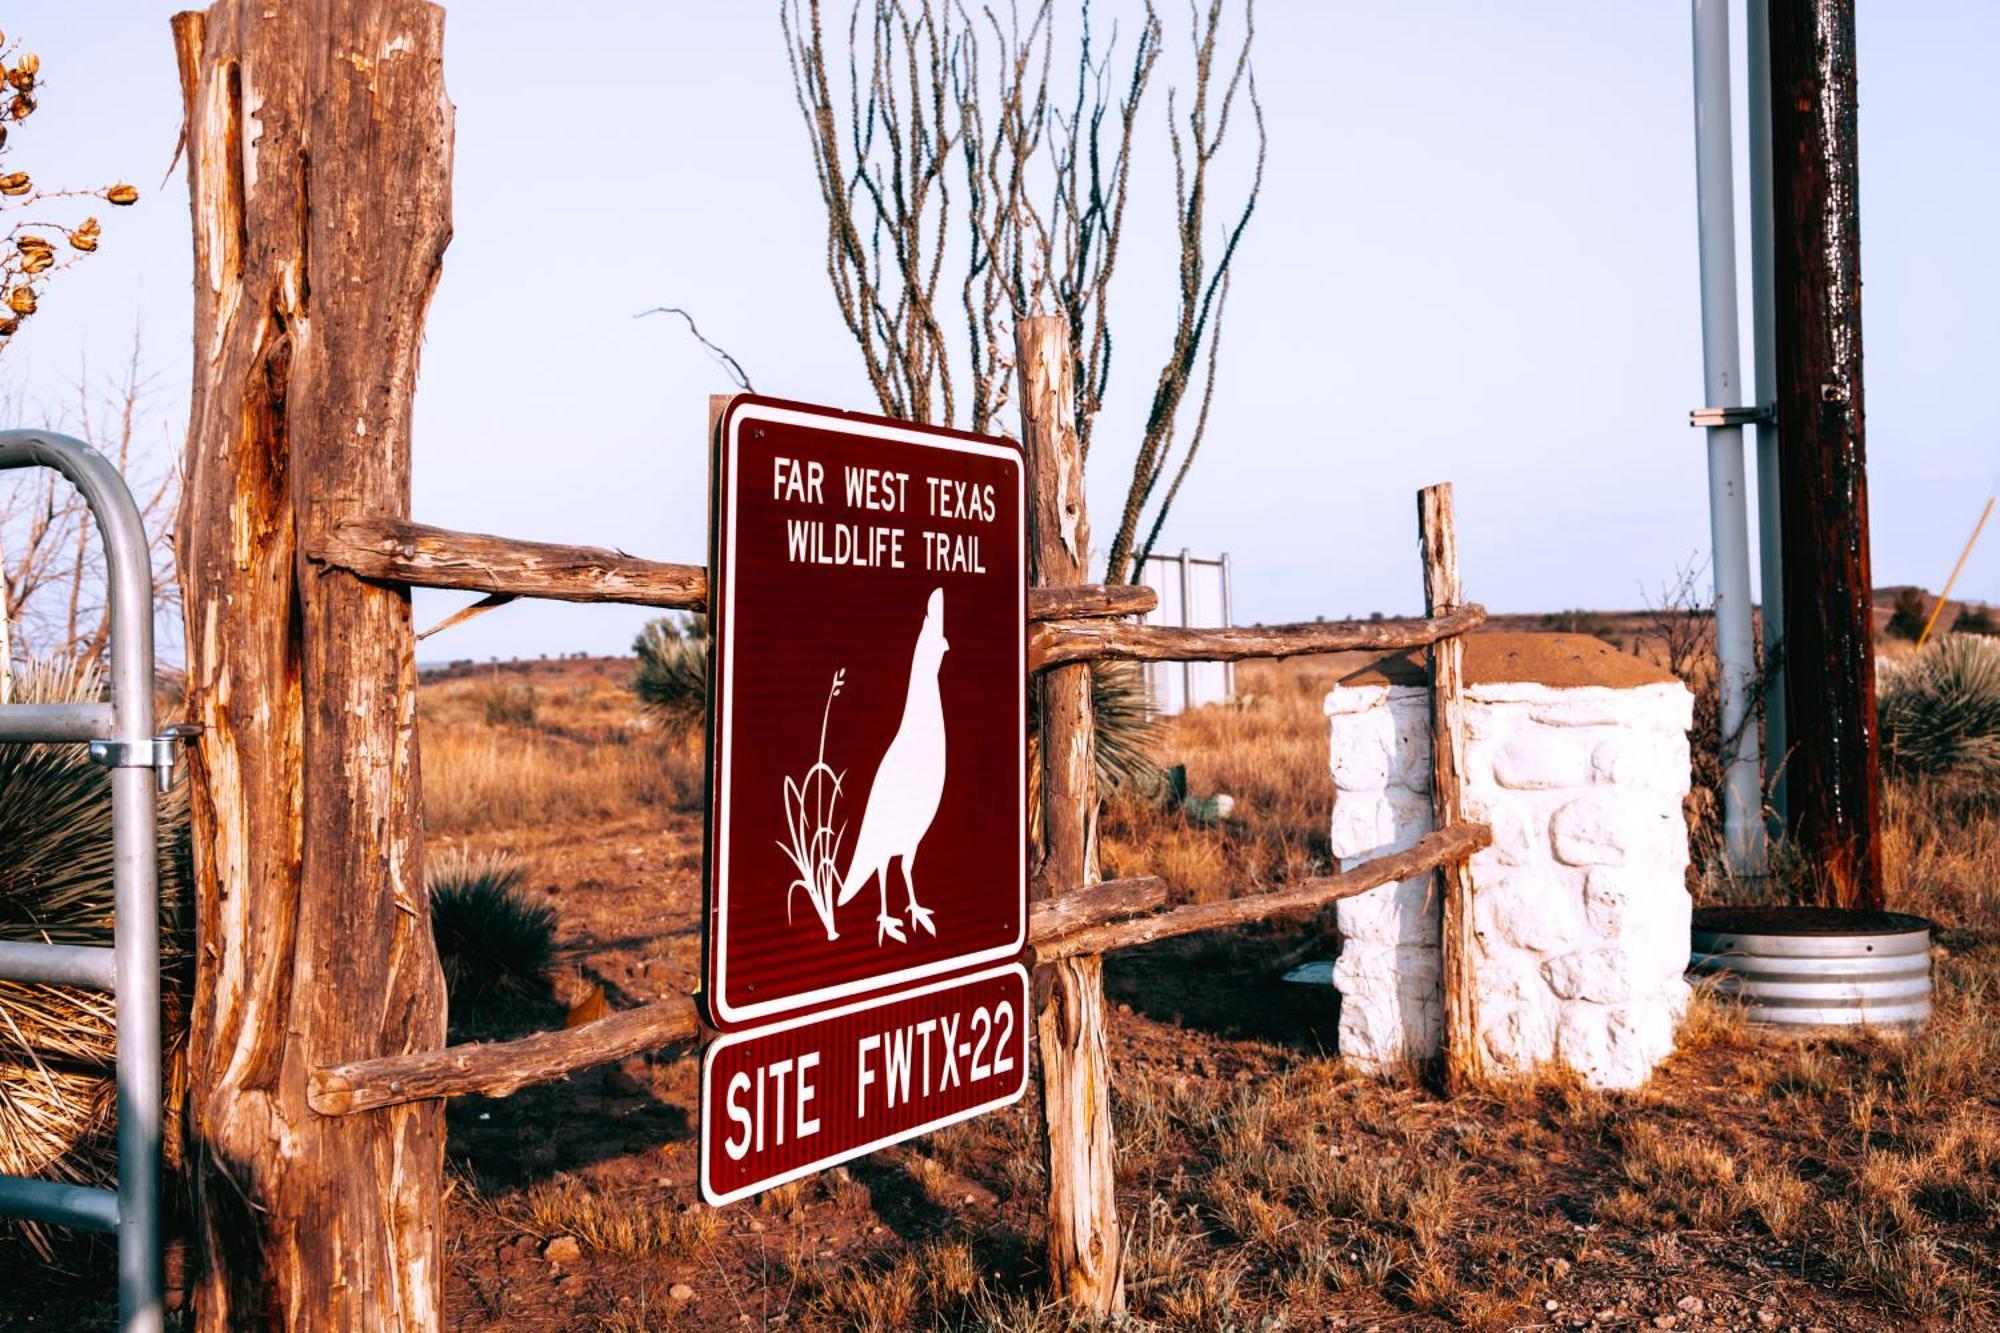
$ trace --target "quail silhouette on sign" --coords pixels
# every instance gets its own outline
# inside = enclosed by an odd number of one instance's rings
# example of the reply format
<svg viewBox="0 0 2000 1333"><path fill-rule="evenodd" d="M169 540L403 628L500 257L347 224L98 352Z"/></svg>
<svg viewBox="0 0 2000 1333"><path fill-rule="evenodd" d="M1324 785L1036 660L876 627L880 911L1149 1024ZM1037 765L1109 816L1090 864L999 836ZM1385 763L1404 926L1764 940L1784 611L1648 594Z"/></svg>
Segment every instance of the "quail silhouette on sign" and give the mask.
<svg viewBox="0 0 2000 1333"><path fill-rule="evenodd" d="M913 881L913 860L941 805L946 765L946 738L938 670L949 646L943 634L943 589L932 590L913 653L902 716L896 732L878 764L846 873L838 871L837 858L846 827L833 822L846 775L826 762L826 720L847 679L845 667L835 673L823 716L818 759L803 779L785 779L784 790L788 840L779 842L797 872L787 896L788 920L794 894L804 891L831 942L839 937L834 910L850 902L873 878L879 886L878 945L891 937L901 943L908 939L901 921L887 909L891 863L901 872L911 927L935 936L934 913L917 902Z"/></svg>
<svg viewBox="0 0 2000 1333"><path fill-rule="evenodd" d="M837 904L846 905L873 877L879 884L878 944L885 938L906 939L901 922L887 910L889 863L897 861L907 896L911 927L936 935L932 912L918 903L911 875L916 854L939 809L946 775L946 735L938 672L948 646L943 627L943 590L932 590L913 654L909 682L900 724L877 768Z"/></svg>

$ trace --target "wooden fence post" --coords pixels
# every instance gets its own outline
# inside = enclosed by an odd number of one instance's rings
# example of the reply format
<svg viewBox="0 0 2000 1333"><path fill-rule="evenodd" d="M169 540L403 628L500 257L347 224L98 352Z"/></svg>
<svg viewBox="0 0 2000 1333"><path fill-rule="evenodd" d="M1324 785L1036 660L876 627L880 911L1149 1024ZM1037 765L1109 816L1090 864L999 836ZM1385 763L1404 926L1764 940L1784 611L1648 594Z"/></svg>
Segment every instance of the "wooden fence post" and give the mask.
<svg viewBox="0 0 2000 1333"><path fill-rule="evenodd" d="M424 317L448 239L452 114L442 79L442 10L420 0L332 0L308 6L221 0L173 21L185 106L195 258L194 372L178 553L187 624L188 712L205 726L192 763L198 943L188 1116L200 1259L194 1301L200 1330L430 1331L441 1327L443 1107L435 1100L342 1117L320 1116L308 1106L308 1077L317 1066L434 1048L445 1038L445 1001L423 879L414 661L408 595L305 558L346 514L408 516L411 409Z"/></svg>
<svg viewBox="0 0 2000 1333"><path fill-rule="evenodd" d="M1437 870L1441 892L1441 956L1444 1076L1447 1092L1455 1095L1481 1080L1484 1070L1483 1048L1479 1040L1473 969L1475 943L1471 871L1466 858L1447 861ZM1434 826L1443 830L1463 821L1461 761L1465 741L1461 697L1463 682L1463 645L1458 634L1438 639L1429 649ZM1451 485L1441 482L1418 492L1418 515L1425 584L1426 615L1438 617L1464 604L1458 566Z"/></svg>
<svg viewBox="0 0 2000 1333"><path fill-rule="evenodd" d="M1122 1257L1114 1188L1114 1146L1108 1094L1109 1073L1101 955L1065 958L1036 970L1034 992L1048 1167L1048 1264L1052 1294L1098 1316L1112 1314L1123 1306ZM1017 329L1020 405L1030 493L1030 545L1034 583L1052 587L1088 581L1089 533L1085 506L1083 462L1075 422L1072 359L1068 323L1060 316L1023 318ZM1031 892L1037 899L1098 882L1097 813L1090 664L1047 670L1040 684L1041 723L1042 855Z"/></svg>

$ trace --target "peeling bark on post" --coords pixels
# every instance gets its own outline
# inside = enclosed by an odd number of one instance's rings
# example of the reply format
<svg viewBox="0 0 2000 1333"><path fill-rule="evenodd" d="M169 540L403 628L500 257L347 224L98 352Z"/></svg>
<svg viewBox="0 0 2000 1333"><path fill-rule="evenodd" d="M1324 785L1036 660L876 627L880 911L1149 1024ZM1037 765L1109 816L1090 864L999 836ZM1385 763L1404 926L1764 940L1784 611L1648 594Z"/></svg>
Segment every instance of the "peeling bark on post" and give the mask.
<svg viewBox="0 0 2000 1333"><path fill-rule="evenodd" d="M177 551L188 627L188 710L206 729L193 753L198 960L188 1120L201 1261L194 1294L198 1329L431 1330L440 1327L443 1116L437 1101L330 1119L309 1109L308 1077L318 1066L433 1048L445 1038L444 990L430 933L422 869L412 632L407 594L305 560L347 514L408 516L411 404L426 309L448 240L452 115L442 79L442 10L419 0L325 0L292 6L223 0L173 21L185 102L195 261L193 393Z"/></svg>
<svg viewBox="0 0 2000 1333"><path fill-rule="evenodd" d="M1438 871L1441 892L1441 967L1443 986L1443 1052L1446 1090L1455 1095L1476 1084L1485 1073L1475 1004L1473 886L1470 868L1464 857L1443 862ZM1457 635L1432 643L1429 652L1434 827L1445 830L1463 822L1462 761L1465 740L1461 696L1463 685L1463 646ZM1425 582L1426 616L1447 615L1464 603L1457 556L1451 485L1443 482L1418 492L1419 531Z"/></svg>
<svg viewBox="0 0 2000 1333"><path fill-rule="evenodd" d="M1117 1223L1101 956L1070 957L1037 969L1035 976L1035 1031L1039 1049L1049 1185L1048 1264L1052 1294L1098 1316L1109 1315L1123 1307L1121 1237ZM1034 583L1044 586L1077 585L1088 580L1089 532L1084 503L1083 462L1076 429L1068 325L1060 316L1022 319L1017 334L1021 413L1031 496L1030 541ZM1100 881L1090 667L1083 664L1050 670L1040 680L1041 726L1042 853L1031 892L1036 897Z"/></svg>

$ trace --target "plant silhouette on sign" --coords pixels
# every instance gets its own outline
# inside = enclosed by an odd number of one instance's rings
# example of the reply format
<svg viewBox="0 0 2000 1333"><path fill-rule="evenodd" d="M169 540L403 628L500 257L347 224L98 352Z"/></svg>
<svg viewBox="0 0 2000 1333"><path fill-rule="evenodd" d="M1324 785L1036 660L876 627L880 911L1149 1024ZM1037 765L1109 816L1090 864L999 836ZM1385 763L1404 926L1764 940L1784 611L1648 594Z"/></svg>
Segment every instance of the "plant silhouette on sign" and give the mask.
<svg viewBox="0 0 2000 1333"><path fill-rule="evenodd" d="M846 675L844 668L835 671L824 710L816 762L801 779L784 779L784 803L788 840L778 843L797 872L787 890L787 918L792 921L794 895L804 890L830 940L839 938L834 923L834 910L842 879L837 860L846 825L833 826L845 772L836 772L825 762L825 742L831 704L841 692Z"/></svg>

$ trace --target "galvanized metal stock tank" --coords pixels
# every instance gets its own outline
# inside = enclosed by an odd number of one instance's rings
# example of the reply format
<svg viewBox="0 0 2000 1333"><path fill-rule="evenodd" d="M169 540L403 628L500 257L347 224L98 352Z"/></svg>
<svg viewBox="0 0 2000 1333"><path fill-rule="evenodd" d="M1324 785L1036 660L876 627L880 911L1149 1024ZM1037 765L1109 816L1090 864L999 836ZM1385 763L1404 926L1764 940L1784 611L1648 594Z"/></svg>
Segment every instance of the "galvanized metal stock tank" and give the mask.
<svg viewBox="0 0 2000 1333"><path fill-rule="evenodd" d="M1693 919L1691 976L1743 1001L1752 1023L1796 1031L1854 1027L1914 1031L1928 1021L1933 1003L1930 952L1932 924L1922 917L1897 913L1797 907L1757 908L1725 907L1698 909Z"/></svg>

